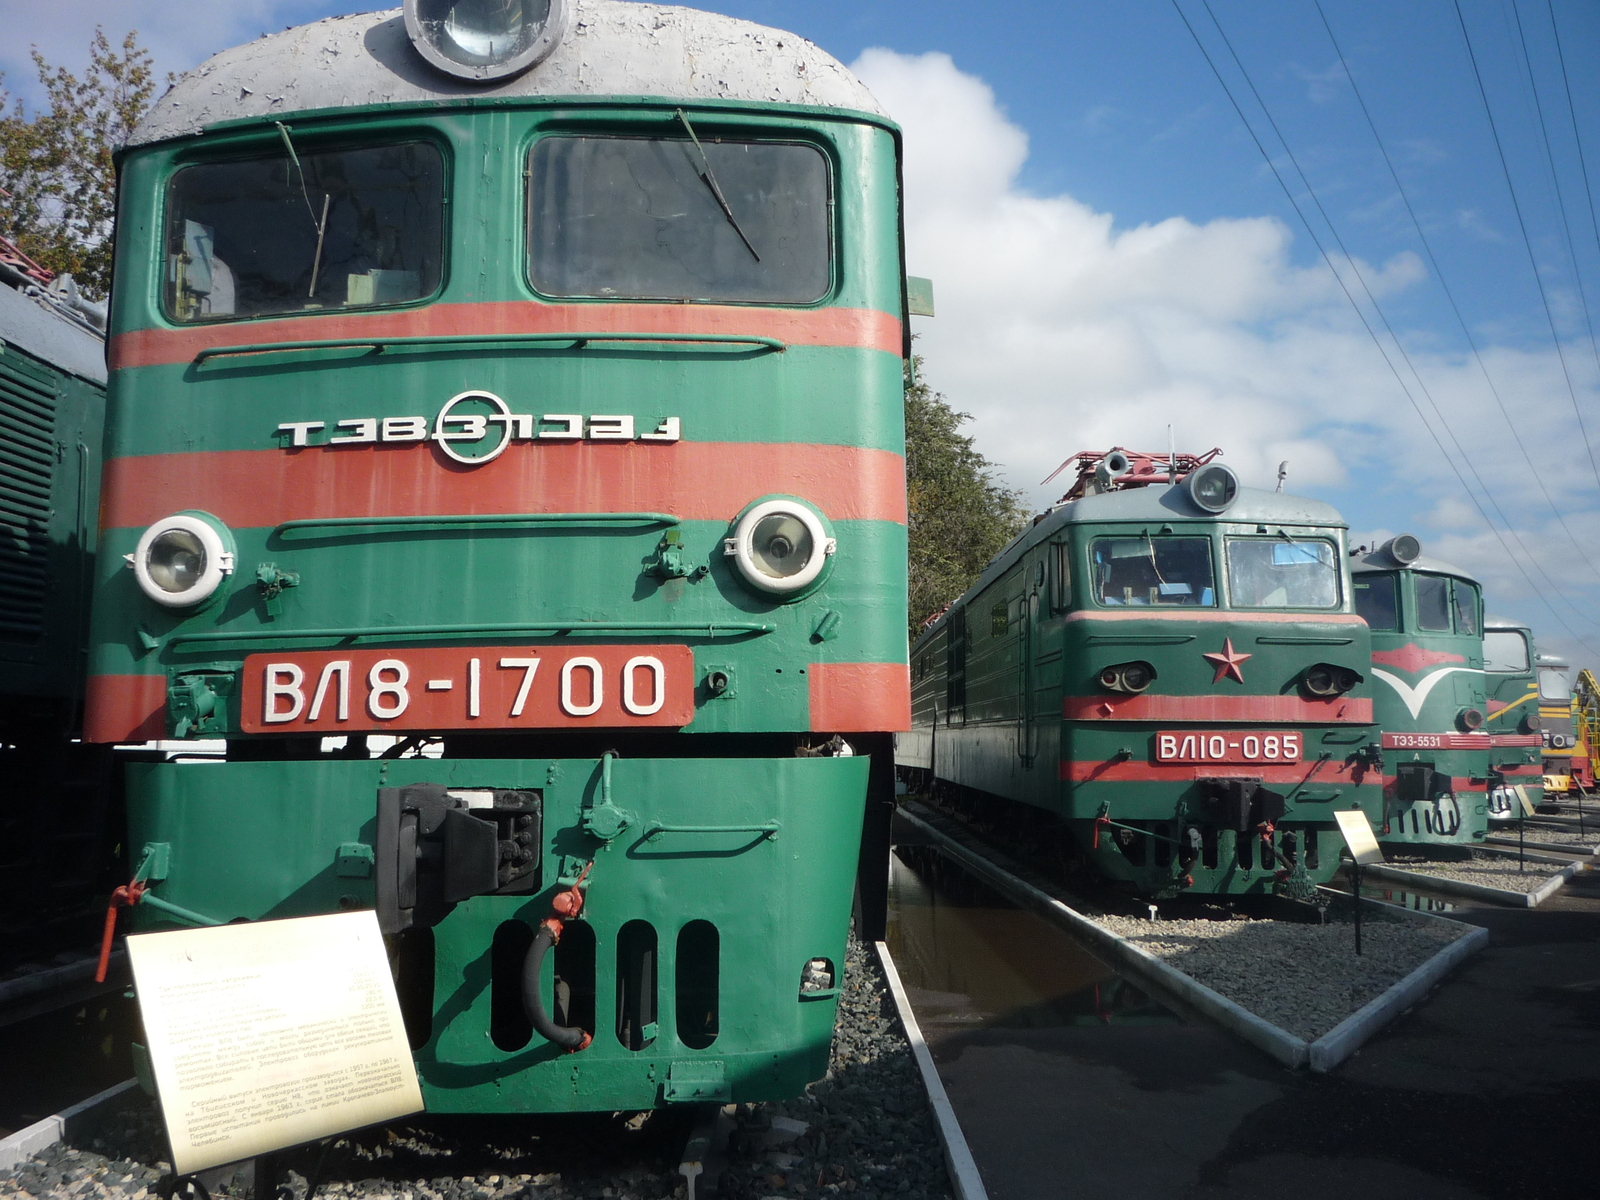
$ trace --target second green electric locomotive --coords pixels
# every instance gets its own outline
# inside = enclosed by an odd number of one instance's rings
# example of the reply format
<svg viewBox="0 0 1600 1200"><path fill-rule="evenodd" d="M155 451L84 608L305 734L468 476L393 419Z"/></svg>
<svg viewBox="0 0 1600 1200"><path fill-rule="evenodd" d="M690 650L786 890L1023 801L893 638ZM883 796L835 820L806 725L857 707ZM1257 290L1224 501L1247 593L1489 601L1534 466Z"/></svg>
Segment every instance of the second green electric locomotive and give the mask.
<svg viewBox="0 0 1600 1200"><path fill-rule="evenodd" d="M1385 808L1379 835L1384 844L1409 848L1470 845L1485 838L1491 738L1483 729L1486 709L1480 586L1458 567L1422 557L1419 539L1404 533L1354 562L1352 570L1357 609L1372 630L1375 713L1383 731Z"/></svg>
<svg viewBox="0 0 1600 1200"><path fill-rule="evenodd" d="M913 647L913 732L901 740L900 765L914 776L1016 825L1053 832L1091 870L1144 894L1307 892L1337 870L1340 844L1333 812L1354 807L1375 815L1382 805L1372 704L1366 678L1371 665L1368 627L1353 610L1343 522L1336 510L1316 501L1246 488L1214 456L1137 454L1115 451L1077 455L1078 479L1066 496L1000 554L975 585L931 625Z"/></svg>

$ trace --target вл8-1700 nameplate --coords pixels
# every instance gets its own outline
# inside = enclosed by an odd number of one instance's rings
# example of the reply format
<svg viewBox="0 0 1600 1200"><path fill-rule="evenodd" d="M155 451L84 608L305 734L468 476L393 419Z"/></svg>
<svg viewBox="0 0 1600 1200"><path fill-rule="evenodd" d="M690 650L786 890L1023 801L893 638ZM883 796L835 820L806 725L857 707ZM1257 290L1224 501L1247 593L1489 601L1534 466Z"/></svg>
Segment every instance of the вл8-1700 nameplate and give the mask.
<svg viewBox="0 0 1600 1200"><path fill-rule="evenodd" d="M319 733L330 736L349 732L460 729L684 726L694 715L694 662L692 649L682 645L606 645L602 646L424 647L252 654L245 660L240 723L245 733Z"/></svg>

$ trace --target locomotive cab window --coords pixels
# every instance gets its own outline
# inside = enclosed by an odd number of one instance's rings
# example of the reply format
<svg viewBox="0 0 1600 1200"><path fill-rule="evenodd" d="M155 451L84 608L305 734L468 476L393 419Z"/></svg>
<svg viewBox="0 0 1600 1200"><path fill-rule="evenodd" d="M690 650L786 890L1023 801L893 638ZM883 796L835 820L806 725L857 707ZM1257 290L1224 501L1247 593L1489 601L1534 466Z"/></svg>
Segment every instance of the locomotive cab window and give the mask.
<svg viewBox="0 0 1600 1200"><path fill-rule="evenodd" d="M1215 606L1215 581L1210 538L1195 537L1150 536L1098 538L1092 544L1091 561L1096 599L1105 606Z"/></svg>
<svg viewBox="0 0 1600 1200"><path fill-rule="evenodd" d="M720 140L701 135L698 144L687 137L658 138L550 136L537 141L530 156L528 237L531 283L543 295L574 298L686 300L800 304L822 300L831 288L830 189L828 161L818 149L804 144Z"/></svg>
<svg viewBox="0 0 1600 1200"><path fill-rule="evenodd" d="M1334 545L1323 540L1306 540L1229 538L1226 544L1229 597L1234 608L1334 608L1340 604L1339 569Z"/></svg>
<svg viewBox="0 0 1600 1200"><path fill-rule="evenodd" d="M1479 609L1479 592L1476 586L1461 580L1453 580L1452 585L1456 633L1475 636L1479 631L1478 613Z"/></svg>
<svg viewBox="0 0 1600 1200"><path fill-rule="evenodd" d="M1518 673L1527 671L1530 663L1527 641L1521 632L1512 630L1495 630L1484 633L1484 669L1489 672L1504 673Z"/></svg>
<svg viewBox="0 0 1600 1200"><path fill-rule="evenodd" d="M1416 593L1417 629L1424 631L1450 632L1452 628L1450 588L1452 580L1442 576L1418 574L1414 576Z"/></svg>
<svg viewBox="0 0 1600 1200"><path fill-rule="evenodd" d="M181 323L246 318L276 314L405 304L431 295L440 285L444 247L444 166L441 151L429 142L410 142L363 148L317 151L298 146L264 157L194 165L180 168L169 182L166 208L164 304L168 317Z"/></svg>
<svg viewBox="0 0 1600 1200"><path fill-rule="evenodd" d="M1381 631L1394 631L1400 628L1396 576L1392 574L1379 574L1363 573L1353 578L1354 601L1357 614L1363 618L1371 629Z"/></svg>

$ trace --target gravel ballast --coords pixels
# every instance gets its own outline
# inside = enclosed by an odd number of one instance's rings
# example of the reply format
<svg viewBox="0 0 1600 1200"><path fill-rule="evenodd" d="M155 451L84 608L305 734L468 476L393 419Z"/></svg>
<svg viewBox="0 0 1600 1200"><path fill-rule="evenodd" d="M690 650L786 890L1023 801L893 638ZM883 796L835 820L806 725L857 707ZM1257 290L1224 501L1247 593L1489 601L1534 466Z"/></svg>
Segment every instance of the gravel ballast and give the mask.
<svg viewBox="0 0 1600 1200"><path fill-rule="evenodd" d="M1549 863L1529 862L1524 867L1513 857L1475 852L1470 859L1459 861L1435 861L1400 857L1391 859L1384 865L1421 876L1459 881L1516 893L1533 892L1556 876Z"/></svg>
<svg viewBox="0 0 1600 1200"><path fill-rule="evenodd" d="M1355 956L1353 926L1342 922L1321 925L1239 917L1229 920L1139 918L1101 915L1093 918L1101 925L1253 1013L1307 1042L1318 1038L1411 973L1466 930L1438 920L1416 921L1370 911L1363 909L1362 956Z"/></svg>
<svg viewBox="0 0 1600 1200"><path fill-rule="evenodd" d="M1530 825L1525 831L1523 841L1528 850L1536 850L1542 845L1558 847L1565 849L1579 849L1591 853L1600 842L1600 829L1591 827L1585 832ZM1517 828L1513 825L1509 828L1491 828L1489 836L1515 845L1517 839Z"/></svg>
<svg viewBox="0 0 1600 1200"><path fill-rule="evenodd" d="M851 937L828 1076L791 1102L737 1105L718 1196L726 1200L847 1196L855 1200L948 1200L951 1194L936 1130L916 1066L877 962ZM390 1198L394 1200L648 1200L685 1195L677 1168L692 1113L666 1108L648 1114L601 1114L561 1117L419 1118L361 1131L333 1142L316 1196ZM157 1183L168 1170L164 1134L154 1103L141 1095L78 1144L60 1144L0 1175L0 1196L97 1200L144 1200L157 1194ZM242 1176L217 1179L207 1172L213 1195L251 1195L249 1180ZM304 1200L306 1161L289 1180L298 1200Z"/></svg>

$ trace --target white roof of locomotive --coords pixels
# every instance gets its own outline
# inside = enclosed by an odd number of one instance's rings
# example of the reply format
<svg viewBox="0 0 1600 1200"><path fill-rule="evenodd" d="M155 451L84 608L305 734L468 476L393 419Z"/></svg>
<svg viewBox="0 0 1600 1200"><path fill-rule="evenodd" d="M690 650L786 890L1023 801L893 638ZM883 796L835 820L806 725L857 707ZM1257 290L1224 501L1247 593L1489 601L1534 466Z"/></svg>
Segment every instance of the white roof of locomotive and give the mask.
<svg viewBox="0 0 1600 1200"><path fill-rule="evenodd" d="M141 145L195 134L216 123L351 106L424 104L474 98L569 97L622 95L657 97L680 101L729 100L850 109L887 116L865 86L837 60L798 35L728 17L681 7L600 0L575 0L566 35L547 59L518 77L498 83L476 84L448 77L427 64L410 43L400 9L324 19L221 52L180 78L136 128L129 145Z"/></svg>

